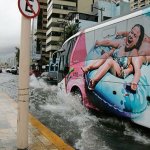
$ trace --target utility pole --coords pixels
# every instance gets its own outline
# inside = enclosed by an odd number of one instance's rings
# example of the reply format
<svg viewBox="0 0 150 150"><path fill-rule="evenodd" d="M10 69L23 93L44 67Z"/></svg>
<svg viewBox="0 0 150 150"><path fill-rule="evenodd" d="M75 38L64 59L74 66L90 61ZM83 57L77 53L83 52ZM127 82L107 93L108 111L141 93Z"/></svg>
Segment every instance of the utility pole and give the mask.
<svg viewBox="0 0 150 150"><path fill-rule="evenodd" d="M103 20L103 11L105 11L105 8L104 7L98 8L93 6L93 8L98 9L96 10L100 10L101 14L101 23Z"/></svg>

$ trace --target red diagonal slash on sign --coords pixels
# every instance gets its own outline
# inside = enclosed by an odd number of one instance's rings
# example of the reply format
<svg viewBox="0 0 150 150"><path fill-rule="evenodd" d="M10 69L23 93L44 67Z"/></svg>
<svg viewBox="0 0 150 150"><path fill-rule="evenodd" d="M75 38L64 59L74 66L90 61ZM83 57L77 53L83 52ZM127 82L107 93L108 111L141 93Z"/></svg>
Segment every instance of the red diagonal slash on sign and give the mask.
<svg viewBox="0 0 150 150"><path fill-rule="evenodd" d="M22 15L27 18L33 18L37 16L38 16L38 15L40 11L40 6L38 2L38 0L18 0L18 7ZM30 14L26 12L26 8L28 11L29 13L30 11ZM32 5L29 1L32 1L33 3Z"/></svg>
<svg viewBox="0 0 150 150"><path fill-rule="evenodd" d="M32 6L29 2L29 0L26 0L26 2L29 7L33 13L35 16L36 14L34 10L33 10Z"/></svg>

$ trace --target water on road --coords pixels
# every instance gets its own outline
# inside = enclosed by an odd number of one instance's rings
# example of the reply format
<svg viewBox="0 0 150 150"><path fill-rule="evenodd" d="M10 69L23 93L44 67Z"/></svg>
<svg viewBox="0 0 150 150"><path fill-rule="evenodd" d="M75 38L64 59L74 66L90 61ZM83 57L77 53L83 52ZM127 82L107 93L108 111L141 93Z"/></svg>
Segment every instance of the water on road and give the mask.
<svg viewBox="0 0 150 150"><path fill-rule="evenodd" d="M77 98L70 95L62 93L57 91L57 86L47 84L46 82L41 79L36 79L33 75L30 78L30 100L29 107L30 112L46 126L56 133L58 135L67 143L74 147L75 149L82 150L143 150L150 150L150 135L148 134L149 130L144 130L139 127L131 125L131 123L127 121L118 119L114 117L102 114L103 115L96 115L88 111L81 103ZM18 100L18 76L7 73L0 73L0 91L4 92L10 95L13 99Z"/></svg>

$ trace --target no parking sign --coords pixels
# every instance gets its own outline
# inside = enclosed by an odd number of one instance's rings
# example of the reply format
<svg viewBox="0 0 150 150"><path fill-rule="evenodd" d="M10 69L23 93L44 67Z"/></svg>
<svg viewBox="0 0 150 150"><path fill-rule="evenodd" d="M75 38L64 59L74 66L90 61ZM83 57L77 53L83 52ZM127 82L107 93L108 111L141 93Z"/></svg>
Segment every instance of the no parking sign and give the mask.
<svg viewBox="0 0 150 150"><path fill-rule="evenodd" d="M22 15L28 18L33 18L37 16L39 14L40 8L39 2L36 0L18 0L18 6L20 11Z"/></svg>

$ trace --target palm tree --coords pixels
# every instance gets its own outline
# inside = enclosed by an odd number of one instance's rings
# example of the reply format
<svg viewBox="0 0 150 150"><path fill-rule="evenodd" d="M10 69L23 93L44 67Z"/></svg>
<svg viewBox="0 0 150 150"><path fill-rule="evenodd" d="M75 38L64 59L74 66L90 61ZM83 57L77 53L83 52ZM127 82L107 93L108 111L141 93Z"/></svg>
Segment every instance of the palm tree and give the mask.
<svg viewBox="0 0 150 150"><path fill-rule="evenodd" d="M69 38L73 35L79 31L80 27L79 28L79 23L76 23L72 24L68 24L64 29L64 41Z"/></svg>
<svg viewBox="0 0 150 150"><path fill-rule="evenodd" d="M60 39L57 43L59 49L65 41L65 40L69 38L73 35L79 31L80 27L79 28L79 23L70 23L72 24L65 22L61 22L64 24L62 25L64 29L60 37Z"/></svg>

